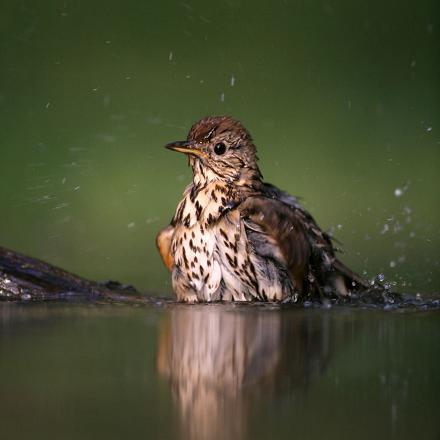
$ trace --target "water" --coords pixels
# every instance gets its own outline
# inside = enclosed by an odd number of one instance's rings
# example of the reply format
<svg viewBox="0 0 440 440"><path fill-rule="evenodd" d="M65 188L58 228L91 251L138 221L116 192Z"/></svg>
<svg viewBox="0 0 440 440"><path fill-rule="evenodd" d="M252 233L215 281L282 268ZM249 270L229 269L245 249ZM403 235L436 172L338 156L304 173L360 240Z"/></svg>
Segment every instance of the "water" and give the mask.
<svg viewBox="0 0 440 440"><path fill-rule="evenodd" d="M345 250L341 260L373 281L377 275L398 290L426 297L440 291L439 125L440 121L438 35L440 27L438 1L364 2L340 1L201 1L60 1L3 0L0 18L0 244L96 280L115 279L152 294L171 295L170 279L155 249L154 236L170 219L191 175L183 157L163 149L165 143L184 138L191 124L205 115L229 114L241 120L252 133L258 148L264 178L302 199L323 229L332 231ZM268 310L255 307L174 307L162 308L79 305L0 305L0 439L185 438L305 438L438 438L439 378L439 311L396 311L344 309Z"/></svg>
<svg viewBox="0 0 440 440"><path fill-rule="evenodd" d="M437 369L440 358L440 347L436 337L439 327L439 312L358 310L340 308L329 310L281 310L269 307L217 306L170 306L166 308L78 305L45 305L19 306L2 304L0 309L2 326L0 340L1 438L22 439L170 438L215 439L323 438L360 438L437 439L440 433L437 418L440 401L440 381Z"/></svg>

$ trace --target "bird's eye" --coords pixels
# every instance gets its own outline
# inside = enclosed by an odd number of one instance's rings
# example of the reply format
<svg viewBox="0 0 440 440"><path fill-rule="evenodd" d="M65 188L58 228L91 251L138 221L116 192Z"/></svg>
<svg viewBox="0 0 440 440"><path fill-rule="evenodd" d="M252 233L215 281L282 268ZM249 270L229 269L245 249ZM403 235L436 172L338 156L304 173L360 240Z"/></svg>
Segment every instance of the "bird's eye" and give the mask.
<svg viewBox="0 0 440 440"><path fill-rule="evenodd" d="M217 155L221 155L225 153L226 149L226 147L224 143L217 143L214 147L214 151Z"/></svg>

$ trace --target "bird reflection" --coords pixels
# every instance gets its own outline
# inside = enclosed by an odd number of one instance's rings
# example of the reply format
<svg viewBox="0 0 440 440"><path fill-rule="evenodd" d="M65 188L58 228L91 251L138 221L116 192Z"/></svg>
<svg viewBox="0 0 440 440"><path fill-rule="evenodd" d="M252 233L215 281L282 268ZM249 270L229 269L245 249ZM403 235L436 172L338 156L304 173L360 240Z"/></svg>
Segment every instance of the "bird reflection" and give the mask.
<svg viewBox="0 0 440 440"><path fill-rule="evenodd" d="M289 393L294 401L300 399L311 382L325 369L337 343L343 340L345 332L329 313L299 310L286 311L252 307L233 308L220 305L205 306L179 306L169 311L162 324L157 355L158 372L170 382L174 401L180 414L183 438L196 439L246 438L248 433L248 423L253 408L269 401L279 394Z"/></svg>

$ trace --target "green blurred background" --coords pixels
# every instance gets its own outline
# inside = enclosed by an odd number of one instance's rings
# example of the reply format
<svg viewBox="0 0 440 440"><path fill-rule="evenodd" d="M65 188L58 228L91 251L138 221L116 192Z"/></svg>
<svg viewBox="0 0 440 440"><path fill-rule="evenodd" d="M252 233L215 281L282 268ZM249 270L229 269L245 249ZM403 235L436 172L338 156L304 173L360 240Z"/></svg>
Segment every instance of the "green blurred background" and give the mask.
<svg viewBox="0 0 440 440"><path fill-rule="evenodd" d="M0 88L1 146L0 175L0 243L93 279L115 279L157 294L171 293L169 277L154 247L155 233L169 221L191 173L183 157L165 150L164 143L185 137L190 125L205 115L229 114L241 120L253 135L259 149L260 163L265 179L302 198L322 228L333 231L346 250L343 260L368 277L383 272L388 280L397 280L400 290L431 293L439 290L440 203L439 68L439 4L436 0L371 2L333 1L188 1L183 2L3 0L0 17Z"/></svg>

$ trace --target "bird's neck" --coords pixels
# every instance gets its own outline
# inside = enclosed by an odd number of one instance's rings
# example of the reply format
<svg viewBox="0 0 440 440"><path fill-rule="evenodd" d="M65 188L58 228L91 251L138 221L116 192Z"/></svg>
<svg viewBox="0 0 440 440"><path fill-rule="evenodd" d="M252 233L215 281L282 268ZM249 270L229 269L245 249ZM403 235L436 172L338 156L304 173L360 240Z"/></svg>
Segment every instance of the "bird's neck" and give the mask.
<svg viewBox="0 0 440 440"><path fill-rule="evenodd" d="M175 225L182 225L187 228L192 228L194 225L199 224L207 228L211 227L225 214L236 207L243 199L241 192L237 190L236 186L229 183L217 180L203 183L195 181L187 187L182 200L178 206L173 221Z"/></svg>
<svg viewBox="0 0 440 440"><path fill-rule="evenodd" d="M203 187L208 185L221 179L214 171L207 167L202 165L200 160L195 160L192 165L193 175L193 186Z"/></svg>
<svg viewBox="0 0 440 440"><path fill-rule="evenodd" d="M193 186L201 188L213 184L235 188L239 192L247 192L248 189L255 190L261 188L262 184L262 175L256 163L253 167L244 167L239 170L235 170L231 169L225 170L224 174L220 175L210 168L202 164L200 160L193 160L191 164L193 172Z"/></svg>
<svg viewBox="0 0 440 440"><path fill-rule="evenodd" d="M261 174L257 166L253 168L242 168L236 173L231 173L221 176L208 167L203 165L200 160L191 160L191 164L193 171L193 181L185 190L184 197L178 206L173 221L174 224L180 224L188 228L192 227L197 223L208 227L217 222L220 218L239 204L249 196L254 195L260 191L263 184Z"/></svg>

